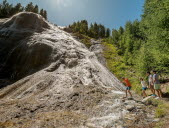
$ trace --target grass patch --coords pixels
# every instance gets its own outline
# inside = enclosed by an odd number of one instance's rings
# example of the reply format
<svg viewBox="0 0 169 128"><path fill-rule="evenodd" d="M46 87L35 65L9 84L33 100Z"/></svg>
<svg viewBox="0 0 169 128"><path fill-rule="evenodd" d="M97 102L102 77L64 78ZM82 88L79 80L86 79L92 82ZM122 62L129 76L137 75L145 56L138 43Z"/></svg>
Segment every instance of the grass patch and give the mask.
<svg viewBox="0 0 169 128"><path fill-rule="evenodd" d="M156 128L162 128L165 124L166 123L162 121L162 122L157 123L155 127Z"/></svg>
<svg viewBox="0 0 169 128"><path fill-rule="evenodd" d="M88 48L92 47L91 46L90 40L86 39L81 39L81 41L84 45L85 44L86 47Z"/></svg>
<svg viewBox="0 0 169 128"><path fill-rule="evenodd" d="M124 58L118 54L118 49L113 45L106 42L108 41L104 40L103 40L102 44L104 47L103 54L106 60L107 64L107 68L119 79L121 79L123 77L127 77L130 81L132 85L132 90L134 90L137 94L141 94L141 87L139 79L139 76L136 75L134 69L133 71L133 67L129 66L127 66L124 62Z"/></svg>
<svg viewBox="0 0 169 128"><path fill-rule="evenodd" d="M92 45L90 40L92 39L92 38L85 35L84 35L77 33L73 33L73 36L77 37L78 40L84 44L86 44L84 45L88 48L92 47L90 46Z"/></svg>
<svg viewBox="0 0 169 128"><path fill-rule="evenodd" d="M169 119L169 103L166 101L161 100L152 98L151 97L148 101L147 99L147 103L148 105L152 105L154 107L151 109L155 110L155 117L160 119L159 122L155 123L155 127L153 128L163 128L161 127L169 125L168 121Z"/></svg>
<svg viewBox="0 0 169 128"><path fill-rule="evenodd" d="M169 114L169 104L163 101L159 101L156 109L155 114L157 118L161 118L164 117Z"/></svg>
<svg viewBox="0 0 169 128"><path fill-rule="evenodd" d="M169 115L169 103L165 101L161 100L157 100L157 99L152 98L148 100L148 104L150 104L156 107L155 110L155 117L158 118L162 118L168 115Z"/></svg>
<svg viewBox="0 0 169 128"><path fill-rule="evenodd" d="M108 69L112 72L119 78L123 76L124 76L125 72L125 71L128 67L123 63L123 58L120 56L118 54L117 48L112 45L113 44L108 44L107 42L103 42L102 45L104 46L103 55L106 60Z"/></svg>

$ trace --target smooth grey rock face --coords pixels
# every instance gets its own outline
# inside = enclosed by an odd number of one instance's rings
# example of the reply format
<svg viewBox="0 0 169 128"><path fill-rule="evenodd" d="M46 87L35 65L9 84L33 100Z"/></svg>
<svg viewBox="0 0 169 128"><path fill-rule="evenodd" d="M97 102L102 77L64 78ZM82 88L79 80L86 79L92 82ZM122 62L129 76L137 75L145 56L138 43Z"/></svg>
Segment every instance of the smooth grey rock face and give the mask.
<svg viewBox="0 0 169 128"><path fill-rule="evenodd" d="M107 69L98 62L97 58L94 53L89 51L84 45L74 39L67 33L48 23L39 15L31 13L21 13L16 15L7 21L3 24L0 30L0 43L1 47L0 51L1 61L0 60L1 66L1 77L8 77L21 78L25 76L40 70L48 72L55 72L59 73L64 72L70 76L70 78L75 77L81 81L83 85L89 85L96 84L93 82L96 82L102 86L115 87L113 88L119 90L123 88L123 86L117 79L114 75L110 73ZM69 74L71 71L72 75Z"/></svg>
<svg viewBox="0 0 169 128"><path fill-rule="evenodd" d="M116 77L111 73L101 64L99 62L94 52L90 52L84 45L76 40L69 34L61 30L57 27L47 22L39 15L32 13L19 13L1 25L0 32L0 78L19 80L12 84L0 89L0 112L3 113L0 119L0 121L8 121L17 122L19 128L20 122L30 122L34 125L27 124L28 127L38 127L61 126L67 122L72 126L82 127L87 120L93 119L92 122L97 124L97 120L101 123L101 116L105 116L105 108L107 108L110 116L112 112L114 116L104 124L104 120L109 117L103 118L103 127L118 119L119 109L123 109L116 106L121 105L115 101L113 101L123 94L113 93L110 99L112 98L112 103L105 107L103 103L105 94L106 96L109 92L106 88L112 88L116 91L120 91L124 89L124 87ZM63 120L64 123L58 124L54 117L58 116L58 121ZM95 116L99 116L96 120L92 118L94 114ZM112 111L111 107L114 102L115 107ZM72 117L76 122L70 122ZM42 119L50 120L48 125L48 123ZM69 118L65 119L67 115Z"/></svg>
<svg viewBox="0 0 169 128"><path fill-rule="evenodd" d="M92 44L92 46L88 49L93 52L94 52L97 57L99 62L104 66L107 67L106 59L104 58L103 54L103 50L104 48L101 43L101 40L98 40L96 41L92 39L90 40Z"/></svg>
<svg viewBox="0 0 169 128"><path fill-rule="evenodd" d="M48 45L44 43L43 43L39 40L34 39L33 36L34 35L41 32L46 29L50 28L49 24L39 15L31 13L19 13L1 24L0 31L0 78L9 78L13 77L17 79L23 77L30 72L35 72L29 70L35 70L43 65L48 63L49 62L48 58L52 51L52 48Z"/></svg>

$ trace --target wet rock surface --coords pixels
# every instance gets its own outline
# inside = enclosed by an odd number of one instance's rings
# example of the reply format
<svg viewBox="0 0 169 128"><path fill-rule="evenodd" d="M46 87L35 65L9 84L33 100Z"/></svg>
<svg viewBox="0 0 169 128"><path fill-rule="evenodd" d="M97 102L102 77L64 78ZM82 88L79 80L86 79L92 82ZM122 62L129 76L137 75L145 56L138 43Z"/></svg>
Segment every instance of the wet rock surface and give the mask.
<svg viewBox="0 0 169 128"><path fill-rule="evenodd" d="M94 52L97 57L98 61L104 66L106 67L107 66L106 61L106 60L103 55L103 47L101 43L101 40L97 40L91 39L90 41L92 45L91 46L89 49L90 51Z"/></svg>
<svg viewBox="0 0 169 128"><path fill-rule="evenodd" d="M139 104L134 101L120 99L124 94L122 91L124 87L117 78L106 69L98 60L94 52L89 51L84 45L76 40L69 34L61 30L57 27L47 22L39 15L31 13L20 13L3 23L0 29L0 77L3 84L3 80L11 82L11 79L15 80L12 84L8 83L4 85L1 85L0 94L0 126L7 128L17 128L21 127L28 128L48 128L52 127L73 128L105 128L120 127L124 126L125 120L125 115L130 114L134 112L139 114L143 112L142 107L138 108ZM130 111L127 110L127 105L130 106ZM129 122L134 121L128 118ZM111 92L109 88L114 88ZM30 24L34 22L37 24Z"/></svg>

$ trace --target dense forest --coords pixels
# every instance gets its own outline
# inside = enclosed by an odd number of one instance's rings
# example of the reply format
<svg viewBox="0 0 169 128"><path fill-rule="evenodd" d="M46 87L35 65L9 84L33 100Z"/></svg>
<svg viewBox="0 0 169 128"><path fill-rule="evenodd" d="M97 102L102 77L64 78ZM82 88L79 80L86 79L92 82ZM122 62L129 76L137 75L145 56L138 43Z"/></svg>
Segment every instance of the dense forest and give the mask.
<svg viewBox="0 0 169 128"><path fill-rule="evenodd" d="M135 72L138 75L144 75L147 71L156 70L159 72L165 73L169 71L169 0L145 0L144 8L141 20L136 20L132 22L130 21L126 22L125 26L118 29L112 29L112 34L110 37L110 29L104 27L103 25L95 23L90 25L88 28L88 24L86 20L83 20L79 22L74 22L71 26L70 24L68 28L72 30L72 32L83 34L88 36L92 38L98 39L102 38L104 43L103 43L106 47L109 52L104 51L106 53L105 57L108 56L107 59L113 59L108 61L108 66L112 71L116 73L118 68L120 72L120 70L129 70L130 67L131 72ZM111 51L117 52L111 54L118 56L118 61L110 57ZM120 77L125 74L121 73L121 75L118 73L116 74ZM111 64L118 62L114 66Z"/></svg>
<svg viewBox="0 0 169 128"><path fill-rule="evenodd" d="M144 10L141 21L136 20L133 22L127 22L124 28L120 27L119 30L113 29L112 31L112 35L110 43L114 44L118 49L119 51L119 55L121 55L124 57L124 61L126 65L129 65L134 67L139 73L143 74L147 71L154 70L156 70L160 72L165 72L169 71L169 1L167 0L145 0Z"/></svg>
<svg viewBox="0 0 169 128"><path fill-rule="evenodd" d="M20 4L22 3L17 3L15 6L11 4L8 3L7 0L5 0L1 3L0 4L0 18L8 18L15 14L19 13L17 12L21 12L25 11L28 12L32 12L42 15L46 20L47 18L47 11L43 9L39 9L38 5L33 5L33 3L31 2L24 7Z"/></svg>
<svg viewBox="0 0 169 128"><path fill-rule="evenodd" d="M81 20L83 21L74 22L71 26L70 24L66 30L67 31L75 33L83 34L90 37L97 39L102 38L106 38L110 36L110 29L105 27L105 26L101 24L97 24L96 21L93 25L92 22L89 27L87 20Z"/></svg>

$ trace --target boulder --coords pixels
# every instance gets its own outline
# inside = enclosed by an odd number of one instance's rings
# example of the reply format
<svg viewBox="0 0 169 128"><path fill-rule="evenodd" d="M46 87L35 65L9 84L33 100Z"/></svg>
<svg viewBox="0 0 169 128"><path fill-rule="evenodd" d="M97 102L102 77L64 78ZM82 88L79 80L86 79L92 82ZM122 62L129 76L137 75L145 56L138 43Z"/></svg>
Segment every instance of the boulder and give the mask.
<svg viewBox="0 0 169 128"><path fill-rule="evenodd" d="M148 103L151 98L152 100L153 96L149 96L145 98L141 101L144 103Z"/></svg>
<svg viewBox="0 0 169 128"><path fill-rule="evenodd" d="M136 107L133 105L127 105L126 108L128 111L131 111L135 109Z"/></svg>

